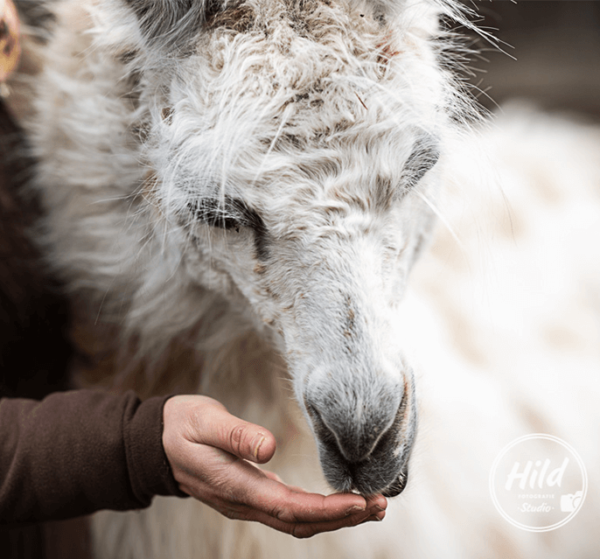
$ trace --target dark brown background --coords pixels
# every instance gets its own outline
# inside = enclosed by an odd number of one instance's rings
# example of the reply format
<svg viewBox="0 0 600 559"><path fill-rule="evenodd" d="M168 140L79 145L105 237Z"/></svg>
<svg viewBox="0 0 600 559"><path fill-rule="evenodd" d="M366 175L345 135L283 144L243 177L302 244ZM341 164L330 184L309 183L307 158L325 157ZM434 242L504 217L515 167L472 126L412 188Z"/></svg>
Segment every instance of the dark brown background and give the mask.
<svg viewBox="0 0 600 559"><path fill-rule="evenodd" d="M494 29L493 34L510 46L502 45L505 51L517 60L480 42L485 51L484 55L490 62L475 61L473 65L486 71L471 79L497 103L518 97L532 100L543 109L581 112L600 119L600 0L522 0L517 3L506 0L479 0L475 3L464 1L469 6L475 5L482 17L479 26ZM493 102L484 95L480 95L479 100L488 108L493 108Z"/></svg>

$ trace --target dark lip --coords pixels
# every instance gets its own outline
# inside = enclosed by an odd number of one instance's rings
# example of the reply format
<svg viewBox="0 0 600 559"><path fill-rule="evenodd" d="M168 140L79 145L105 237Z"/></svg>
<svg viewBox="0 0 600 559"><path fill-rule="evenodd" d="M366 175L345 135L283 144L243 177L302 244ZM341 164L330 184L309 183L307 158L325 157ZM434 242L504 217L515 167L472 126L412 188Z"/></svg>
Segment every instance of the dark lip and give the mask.
<svg viewBox="0 0 600 559"><path fill-rule="evenodd" d="M385 497L390 498L396 497L402 493L406 487L408 482L408 458L396 480L382 491L382 495Z"/></svg>
<svg viewBox="0 0 600 559"><path fill-rule="evenodd" d="M318 411L304 399L305 406L312 423L318 443L324 473L328 481L336 490L357 492L366 495L381 493L387 497L395 497L405 489L408 478L408 463L412 449L413 435L405 433L409 410L409 387L406 381L404 395L393 423L387 432L383 434L368 458L360 461L351 462L344 457L338 447L335 437L322 420ZM397 448L403 435L408 449L401 456L395 457L394 452Z"/></svg>

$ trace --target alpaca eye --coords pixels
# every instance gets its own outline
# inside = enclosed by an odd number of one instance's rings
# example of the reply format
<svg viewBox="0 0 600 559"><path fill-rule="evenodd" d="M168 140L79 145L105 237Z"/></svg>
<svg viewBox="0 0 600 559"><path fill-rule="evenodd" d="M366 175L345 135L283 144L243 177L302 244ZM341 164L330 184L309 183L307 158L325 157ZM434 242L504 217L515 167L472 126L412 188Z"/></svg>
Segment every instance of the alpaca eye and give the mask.
<svg viewBox="0 0 600 559"><path fill-rule="evenodd" d="M251 229L254 235L254 243L256 251L256 255L259 260L265 260L269 258L270 237L262 217L253 209L249 207L241 200L226 196L222 199L206 198L188 203L188 208L198 220L208 225L226 230L234 230L239 233L242 227Z"/></svg>
<svg viewBox="0 0 600 559"><path fill-rule="evenodd" d="M229 200L222 201L220 200L207 198L196 202L192 202L187 205L198 220L208 225L226 230L234 229L237 233L243 225L243 216L236 210L235 205Z"/></svg>

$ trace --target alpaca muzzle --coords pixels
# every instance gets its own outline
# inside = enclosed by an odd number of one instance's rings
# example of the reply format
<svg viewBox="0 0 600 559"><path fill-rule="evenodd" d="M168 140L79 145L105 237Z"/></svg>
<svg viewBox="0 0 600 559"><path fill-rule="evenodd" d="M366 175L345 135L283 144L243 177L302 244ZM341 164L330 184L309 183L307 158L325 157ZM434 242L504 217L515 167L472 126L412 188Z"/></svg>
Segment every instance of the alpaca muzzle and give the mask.
<svg viewBox="0 0 600 559"><path fill-rule="evenodd" d="M360 410L356 409L350 412L338 403L332 395L314 400L306 396L304 401L317 441L322 468L327 480L334 489L341 491L356 491L365 495L381 493L389 497L397 496L405 489L408 478L408 464L416 432L416 408L412 383L406 382L399 404L391 407L395 400L388 395L381 403L370 402L371 409L367 409L366 403L360 404Z"/></svg>

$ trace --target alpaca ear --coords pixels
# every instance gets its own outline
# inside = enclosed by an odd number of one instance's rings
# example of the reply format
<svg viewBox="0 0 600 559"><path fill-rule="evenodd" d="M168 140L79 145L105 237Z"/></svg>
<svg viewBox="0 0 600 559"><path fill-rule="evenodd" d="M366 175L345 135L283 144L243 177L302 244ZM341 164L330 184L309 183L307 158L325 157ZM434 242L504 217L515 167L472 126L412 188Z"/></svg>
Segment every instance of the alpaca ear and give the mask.
<svg viewBox="0 0 600 559"><path fill-rule="evenodd" d="M134 12L139 21L143 35L151 43L168 50L185 50L194 40L210 14L217 10L221 0L123 0L126 5Z"/></svg>

